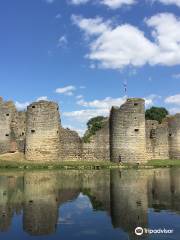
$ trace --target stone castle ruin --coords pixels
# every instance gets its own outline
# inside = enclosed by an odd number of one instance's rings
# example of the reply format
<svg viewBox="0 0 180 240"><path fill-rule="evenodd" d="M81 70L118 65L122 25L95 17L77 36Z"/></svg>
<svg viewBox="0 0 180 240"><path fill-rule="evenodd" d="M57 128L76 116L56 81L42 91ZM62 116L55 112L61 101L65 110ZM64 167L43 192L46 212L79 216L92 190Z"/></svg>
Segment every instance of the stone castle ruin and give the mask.
<svg viewBox="0 0 180 240"><path fill-rule="evenodd" d="M33 161L51 161L80 160L91 161L104 160L119 163L143 163L153 159L180 159L180 114L166 117L161 124L153 120L145 120L145 100L138 98L133 98L127 99L125 103L119 107L112 107L109 118L106 119L103 127L90 137L89 142L84 142L76 132L62 127L61 122L58 104L48 101L40 101L32 103L27 107L27 111L21 112L17 111L14 103L10 101L6 102L0 97L0 154L17 152L24 153L26 160Z"/></svg>
<svg viewBox="0 0 180 240"><path fill-rule="evenodd" d="M111 160L114 162L131 162L132 160L136 162L142 162L146 161L146 146L145 123L145 107L144 109L145 101L142 99L128 99L120 108L112 107L110 117L110 150Z"/></svg>
<svg viewBox="0 0 180 240"><path fill-rule="evenodd" d="M33 103L27 107L26 120L26 134L25 155L27 160L36 161L44 159L44 161L49 160L53 161L58 159L59 155L59 146L60 138L59 133L60 127L60 122L59 109L56 103L44 101L39 101L41 102Z"/></svg>

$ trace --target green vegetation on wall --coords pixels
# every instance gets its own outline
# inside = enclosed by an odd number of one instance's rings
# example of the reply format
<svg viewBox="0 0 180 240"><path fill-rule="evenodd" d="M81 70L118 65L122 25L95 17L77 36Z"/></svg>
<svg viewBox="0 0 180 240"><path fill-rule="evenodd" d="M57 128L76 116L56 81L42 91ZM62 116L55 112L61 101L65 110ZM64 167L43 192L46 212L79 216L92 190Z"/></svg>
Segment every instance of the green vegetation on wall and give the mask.
<svg viewBox="0 0 180 240"><path fill-rule="evenodd" d="M104 121L105 123L106 118L102 116L96 116L98 117L91 118L87 123L87 127L88 129L85 134L83 138L83 140L86 144L87 143L90 141L90 137L94 135L96 135L94 134L104 126Z"/></svg>
<svg viewBox="0 0 180 240"><path fill-rule="evenodd" d="M160 124L164 118L169 114L167 110L165 108L161 107L152 107L149 109L147 109L145 114L146 120L155 120L159 122Z"/></svg>

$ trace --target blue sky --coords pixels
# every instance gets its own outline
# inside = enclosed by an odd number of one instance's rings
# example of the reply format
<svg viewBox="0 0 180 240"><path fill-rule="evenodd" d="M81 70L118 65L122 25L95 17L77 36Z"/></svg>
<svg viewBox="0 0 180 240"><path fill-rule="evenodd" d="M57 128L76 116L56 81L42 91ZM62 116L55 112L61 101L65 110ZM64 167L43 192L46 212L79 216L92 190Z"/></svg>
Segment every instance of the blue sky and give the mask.
<svg viewBox="0 0 180 240"><path fill-rule="evenodd" d="M64 126L74 128L82 134L88 119L97 115L107 115L111 106L122 104L125 98L123 83L127 81L128 97L145 97L147 107L154 105L167 107L171 113L180 112L180 0L76 0L1 0L0 7L0 95L6 100L10 99L16 102L17 107L21 109L29 103L38 99L46 99L57 101L60 106L62 122Z"/></svg>

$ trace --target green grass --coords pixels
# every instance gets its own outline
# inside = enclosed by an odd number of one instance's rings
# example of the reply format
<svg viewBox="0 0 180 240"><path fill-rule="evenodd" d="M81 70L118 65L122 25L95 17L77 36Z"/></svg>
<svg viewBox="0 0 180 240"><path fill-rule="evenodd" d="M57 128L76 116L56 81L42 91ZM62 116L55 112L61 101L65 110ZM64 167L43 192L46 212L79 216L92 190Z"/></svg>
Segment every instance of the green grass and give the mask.
<svg viewBox="0 0 180 240"><path fill-rule="evenodd" d="M105 169L124 168L126 169L131 168L138 169L149 168L153 168L174 167L180 167L180 160L152 160L145 164L140 165L134 164L121 164L121 165L114 163L106 161L77 161L47 162L31 162L23 160L20 161L16 160L0 160L0 169L8 169L29 170L34 170L38 169L39 170L44 169L53 170L58 169L71 170L69 169L86 170L94 170Z"/></svg>
<svg viewBox="0 0 180 240"><path fill-rule="evenodd" d="M180 167L180 160L150 160L147 164L148 166L159 167Z"/></svg>
<svg viewBox="0 0 180 240"><path fill-rule="evenodd" d="M105 161L72 161L52 162L48 162L44 163L40 162L18 161L13 161L7 160L9 161L4 160L0 160L0 169L5 169L3 168L10 169L67 169L65 170L72 169L80 169L78 170L85 169L108 169L115 168L119 167L119 165L111 162Z"/></svg>

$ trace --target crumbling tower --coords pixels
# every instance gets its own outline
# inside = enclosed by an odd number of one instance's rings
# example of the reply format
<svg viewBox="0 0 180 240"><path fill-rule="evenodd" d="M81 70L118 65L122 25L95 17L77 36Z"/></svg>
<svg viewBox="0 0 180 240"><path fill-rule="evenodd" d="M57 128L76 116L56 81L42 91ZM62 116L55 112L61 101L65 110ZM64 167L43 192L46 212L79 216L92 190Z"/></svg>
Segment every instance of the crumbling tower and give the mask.
<svg viewBox="0 0 180 240"><path fill-rule="evenodd" d="M58 104L53 102L43 101L38 101L40 102L35 102L28 106L27 110L26 133L26 145L25 154L27 160L36 161L50 161L57 160L59 155L59 134L60 122L59 109Z"/></svg>
<svg viewBox="0 0 180 240"><path fill-rule="evenodd" d="M4 102L3 101L3 100L0 96L0 153L15 152L17 148L16 143L11 134L12 134L11 129L11 125L12 119L13 119L16 112L16 109L14 104L12 101Z"/></svg>
<svg viewBox="0 0 180 240"><path fill-rule="evenodd" d="M180 159L180 115L179 113L173 116L169 116L167 119L168 121L169 131L169 154L171 159Z"/></svg>
<svg viewBox="0 0 180 240"><path fill-rule="evenodd" d="M127 101L120 107L112 107L110 115L110 155L111 161L116 162L139 163L147 161L146 156L146 145L145 122L145 100L138 98L127 99Z"/></svg>

